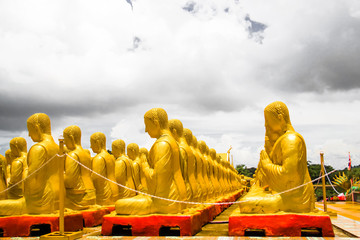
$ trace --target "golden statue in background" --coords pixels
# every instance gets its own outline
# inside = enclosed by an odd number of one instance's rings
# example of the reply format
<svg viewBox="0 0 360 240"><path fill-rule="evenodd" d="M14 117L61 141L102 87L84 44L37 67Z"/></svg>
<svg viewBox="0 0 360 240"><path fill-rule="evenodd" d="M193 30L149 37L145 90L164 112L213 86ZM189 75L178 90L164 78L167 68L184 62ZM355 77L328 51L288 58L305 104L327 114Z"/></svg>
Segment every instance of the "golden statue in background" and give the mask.
<svg viewBox="0 0 360 240"><path fill-rule="evenodd" d="M7 189L7 163L6 158L2 155L0 153L0 200L3 200L7 198L7 194L5 190Z"/></svg>
<svg viewBox="0 0 360 240"><path fill-rule="evenodd" d="M94 153L98 153L92 160L92 170L97 173L113 181L116 181L115 176L115 160L113 156L107 152L106 147L106 138L104 133L98 132L92 134L90 139L91 147ZM117 185L108 181L101 177L93 173L92 176L93 181L96 191L96 203L100 205L111 205L118 198L119 190Z"/></svg>
<svg viewBox="0 0 360 240"><path fill-rule="evenodd" d="M135 189L135 185L133 177L133 166L131 161L125 154L125 143L122 139L118 139L112 142L112 153L116 159L115 162L115 174L116 182L129 188L134 189ZM119 187L119 198L127 198L135 196L136 194L135 192L125 188L121 187Z"/></svg>
<svg viewBox="0 0 360 240"><path fill-rule="evenodd" d="M65 172L64 181L66 192L65 206L71 209L79 210L88 208L91 205L95 205L96 201L96 197L95 188L92 181L91 176L91 172L76 162L77 160L82 164L91 169L91 158L90 153L82 148L81 143L81 129L77 126L73 125L64 129L63 134L64 138L64 142L69 152L67 154L65 162ZM72 160L75 159L76 161Z"/></svg>
<svg viewBox="0 0 360 240"><path fill-rule="evenodd" d="M11 163L10 174L10 179L8 183L8 187L11 187L8 192L8 199L18 199L23 197L24 187L24 183L17 184L21 181L26 178L28 169L27 162L27 144L25 139L21 137L14 137L10 142L10 146L11 152L14 158Z"/></svg>
<svg viewBox="0 0 360 240"><path fill-rule="evenodd" d="M306 149L305 143L303 137L295 131L291 124L288 108L283 102L275 102L270 104L264 110L266 134L265 139L265 149L260 152L260 161L256 173L255 183L250 189L249 193L244 196L240 201L247 201L240 204L240 213L261 213L290 212L305 213L314 211L314 192L307 166ZM297 187L305 183L309 183L304 186L288 192L279 195L278 193Z"/></svg>
<svg viewBox="0 0 360 240"><path fill-rule="evenodd" d="M143 171L143 167L141 162L139 148L138 144L134 143L130 143L127 147L127 154L133 165L133 177L135 185L135 189L142 192L147 192L147 183L145 175Z"/></svg>
<svg viewBox="0 0 360 240"><path fill-rule="evenodd" d="M149 193L156 196L177 200L186 200L186 187L181 173L179 155L179 148L175 140L171 135L168 125L168 117L166 111L160 108L154 108L145 113L144 117L145 127L145 131L153 138L157 138L149 153L149 163L143 162L144 172L148 176L146 177L151 183L151 187ZM143 195L138 195L132 198L120 199L115 204L117 214L135 214L142 215L154 213L180 213L182 209L182 205L178 203L168 201Z"/></svg>

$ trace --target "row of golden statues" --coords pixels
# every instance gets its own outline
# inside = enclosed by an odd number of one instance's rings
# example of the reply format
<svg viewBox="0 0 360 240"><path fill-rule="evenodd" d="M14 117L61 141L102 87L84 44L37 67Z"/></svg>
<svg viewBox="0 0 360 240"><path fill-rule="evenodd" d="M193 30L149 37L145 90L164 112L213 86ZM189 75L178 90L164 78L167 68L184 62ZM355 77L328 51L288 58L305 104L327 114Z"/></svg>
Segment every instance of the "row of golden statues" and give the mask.
<svg viewBox="0 0 360 240"><path fill-rule="evenodd" d="M67 150L65 165L66 207L73 209L84 209L93 204L104 205L115 204L117 214L185 213L196 209L188 202L215 202L217 198L242 188L241 179L229 162L219 157L214 149L209 149L204 141L198 141L190 130L183 127L179 120L169 120L166 111L160 108L154 108L144 114L145 130L151 138L157 139L149 151L133 143L127 145L127 155L125 155L125 143L121 140L115 140L112 144L112 154L107 153L105 134L95 133L90 137L91 148L97 155L91 159L90 152L81 147L81 130L75 126L66 127L63 134ZM273 102L266 107L264 111L266 133L264 148L260 154L260 159L252 185L248 193L239 200L240 213L314 212L314 193L307 167L306 146L303 137L295 131L291 123L288 108L283 102ZM29 135L35 143L26 154L26 142L21 138L15 138L10 142L11 154L6 154L7 158L13 157L11 167L11 175L8 186L6 184L6 160L1 159L1 188L0 215L52 213L56 209L59 189L58 180L58 162L48 160L57 154L59 150L51 135L50 120L46 114L34 114L26 121ZM12 187L17 181L27 176L26 180L16 187ZM8 187L12 188L5 194L4 189ZM119 187L116 183L126 186L127 188ZM107 181L103 176L112 181ZM81 163L81 168L77 162Z"/></svg>
<svg viewBox="0 0 360 240"><path fill-rule="evenodd" d="M106 149L106 136L100 132L92 134L90 139L91 149L96 154L92 159L89 150L81 148L81 129L77 126L68 126L63 132L66 154L64 180L66 194L65 205L68 209L81 210L96 206L115 205L117 214L183 213L198 205L187 204L182 202L214 202L220 197L240 189L241 185L241 178L227 160L221 158L214 149L210 149L204 141L198 141L189 129L183 128L182 122L176 119L168 120L167 114L164 109L156 108L148 111L144 116L145 130L151 137L157 139L149 151L145 148L141 148L135 143L128 144L125 152L125 142L120 139L113 141L111 155ZM59 168L58 157L59 147L55 142L51 134L50 118L45 113L38 113L28 117L27 124L29 135L35 143L27 153L27 144L24 138L16 137L10 141L10 148L0 160L0 215L4 216L24 214L41 214L52 213L57 210L59 198Z"/></svg>

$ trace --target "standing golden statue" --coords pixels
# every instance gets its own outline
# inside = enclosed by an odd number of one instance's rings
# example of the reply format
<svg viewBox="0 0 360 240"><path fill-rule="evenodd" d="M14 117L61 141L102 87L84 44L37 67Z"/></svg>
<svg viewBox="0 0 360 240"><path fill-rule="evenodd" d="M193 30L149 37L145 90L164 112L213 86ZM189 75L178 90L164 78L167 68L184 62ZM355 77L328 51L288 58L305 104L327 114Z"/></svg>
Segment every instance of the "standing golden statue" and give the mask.
<svg viewBox="0 0 360 240"><path fill-rule="evenodd" d="M96 201L95 187L94 186L91 177L91 172L76 162L77 160L86 167L91 169L91 158L90 153L82 148L81 143L81 129L77 126L73 125L64 129L63 134L64 138L64 142L69 152L67 154L65 162L65 174L64 181L66 192L65 206L69 208L78 210L87 208L91 205L95 205Z"/></svg>
<svg viewBox="0 0 360 240"><path fill-rule="evenodd" d="M283 102L273 102L266 107L264 112L266 133L265 140L265 149L260 152L260 161L256 173L255 183L250 189L249 193L240 200L245 202L240 203L240 209L241 213L272 213L281 211L286 212L293 212L304 213L314 211L314 195L313 186L308 172L307 163L305 142L302 136L296 132L291 124L288 108ZM297 187L306 183L310 183L301 187L282 194L277 194Z"/></svg>
<svg viewBox="0 0 360 240"><path fill-rule="evenodd" d="M10 146L11 152L14 158L11 163L10 175L10 179L8 185L10 188L8 192L8 199L18 199L23 197L24 186L23 182L19 184L22 180L26 178L28 169L27 162L27 144L25 139L21 137L15 137L10 142Z"/></svg>
<svg viewBox="0 0 360 240"><path fill-rule="evenodd" d="M113 181L116 181L115 176L115 160L113 156L107 152L106 147L106 138L104 133L97 132L92 134L90 138L91 148L93 152L98 154L92 159L92 170L98 174ZM96 203L100 205L111 205L118 198L119 190L117 185L108 181L101 177L93 173L92 176L93 181L96 191Z"/></svg>
<svg viewBox="0 0 360 240"><path fill-rule="evenodd" d="M148 191L152 195L175 200L186 200L186 187L181 173L179 155L179 148L175 140L171 135L168 125L168 117L166 111L160 108L154 108L145 113L144 117L145 129L149 136L157 139L151 148L149 155L149 163L143 162L144 172L151 183L152 187ZM120 199L115 204L117 214L136 214L141 215L155 213L179 213L183 209L181 204L143 195L138 195L132 198Z"/></svg>
<svg viewBox="0 0 360 240"><path fill-rule="evenodd" d="M125 143L122 139L118 139L112 142L112 153L116 159L115 162L115 172L116 182L129 188L134 189L135 189L135 185L133 177L133 167L132 163L129 159L125 154ZM119 187L119 198L126 198L135 196L136 194L135 192L125 188L121 187Z"/></svg>

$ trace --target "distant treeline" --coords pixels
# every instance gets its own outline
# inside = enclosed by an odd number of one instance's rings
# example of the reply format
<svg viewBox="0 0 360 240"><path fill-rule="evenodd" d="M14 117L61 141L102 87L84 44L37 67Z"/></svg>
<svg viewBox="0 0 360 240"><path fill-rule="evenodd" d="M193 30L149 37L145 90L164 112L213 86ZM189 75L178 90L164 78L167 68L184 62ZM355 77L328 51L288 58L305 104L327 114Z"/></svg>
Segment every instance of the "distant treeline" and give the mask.
<svg viewBox="0 0 360 240"><path fill-rule="evenodd" d="M334 177L344 173L349 179L353 177L356 178L356 177L360 179L360 165L356 165L358 166L352 166L352 169L349 171L346 167L342 170L335 171L335 172L329 175L330 180L333 181ZM309 160L308 164L308 168L311 179L313 180L319 177L320 175L321 164L312 164ZM256 168L254 167L248 168L244 165L242 164L236 166L236 171L237 169L238 173L249 177L253 177L254 172L255 174ZM326 197L335 196L339 195L334 191L334 189L328 187L326 191ZM315 193L318 199L322 199L323 194L322 192L322 188L320 187L315 187ZM329 165L325 165L325 168L326 172L330 172L335 169L333 167ZM344 190L338 187L334 188L339 192L344 192ZM319 181L314 182L314 186L320 184L321 186L321 180ZM325 184L328 185L330 184L327 178L326 179Z"/></svg>

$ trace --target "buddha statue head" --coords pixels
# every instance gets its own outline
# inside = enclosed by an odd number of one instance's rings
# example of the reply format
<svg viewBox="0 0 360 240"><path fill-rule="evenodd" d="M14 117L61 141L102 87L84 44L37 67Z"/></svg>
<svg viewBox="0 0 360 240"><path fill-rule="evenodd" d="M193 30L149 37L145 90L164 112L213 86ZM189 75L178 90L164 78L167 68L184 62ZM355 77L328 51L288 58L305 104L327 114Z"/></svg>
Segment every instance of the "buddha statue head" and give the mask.
<svg viewBox="0 0 360 240"><path fill-rule="evenodd" d="M216 150L214 148L210 148L212 149L209 149L209 154L212 160L215 161L216 161Z"/></svg>
<svg viewBox="0 0 360 240"><path fill-rule="evenodd" d="M181 121L177 119L170 119L168 125L169 123L169 128L172 135L175 139L177 142L183 135L183 125Z"/></svg>
<svg viewBox="0 0 360 240"><path fill-rule="evenodd" d="M5 151L5 156L7 164L8 164L9 166L14 158L13 153L12 155L11 149L9 149Z"/></svg>
<svg viewBox="0 0 360 240"><path fill-rule="evenodd" d="M183 135L188 145L190 146L192 145L192 141L193 137L192 133L190 129L184 128L183 131Z"/></svg>
<svg viewBox="0 0 360 240"><path fill-rule="evenodd" d="M266 107L264 111L265 123L266 133L265 142L270 144L270 146L273 146L277 139L281 136L287 131L289 130L293 130L293 128L291 124L289 113L287 106L282 102L278 101L272 103L267 106Z"/></svg>
<svg viewBox="0 0 360 240"><path fill-rule="evenodd" d="M116 158L117 158L125 154L125 142L121 139L117 139L112 142L112 153L115 157Z"/></svg>
<svg viewBox="0 0 360 240"><path fill-rule="evenodd" d="M92 134L90 138L91 149L92 149L94 153L100 153L101 151L106 149L106 139L105 134L100 132L95 132L97 133Z"/></svg>
<svg viewBox="0 0 360 240"><path fill-rule="evenodd" d="M169 130L168 127L168 118L167 114L165 110L161 108L153 108L146 112L144 116L145 130L145 132L147 132L151 138L158 138L162 135L164 131Z"/></svg>
<svg viewBox="0 0 360 240"><path fill-rule="evenodd" d="M198 143L197 139L193 134L192 139L192 145L195 149L198 148Z"/></svg>
<svg viewBox="0 0 360 240"><path fill-rule="evenodd" d="M22 154L27 152L27 144L25 139L21 137L15 137L10 141L10 145L11 153L12 154L14 158L20 157Z"/></svg>
<svg viewBox="0 0 360 240"><path fill-rule="evenodd" d="M153 163L148 161L150 161L150 160L148 156L149 154L148 150L144 147L142 147L141 149L140 147L139 154L142 162L148 162L151 167L153 167Z"/></svg>
<svg viewBox="0 0 360 240"><path fill-rule="evenodd" d="M127 154L130 159L134 160L139 157L139 148L138 144L134 143L130 143L129 145L128 143L127 150Z"/></svg>
<svg viewBox="0 0 360 240"><path fill-rule="evenodd" d="M206 153L206 145L205 141L201 140L199 141L198 142L198 147L201 153L204 154Z"/></svg>
<svg viewBox="0 0 360 240"><path fill-rule="evenodd" d="M67 149L71 151L75 149L77 145L81 145L81 131L79 127L74 125L73 125L64 129L63 134L64 140L65 146L66 144Z"/></svg>
<svg viewBox="0 0 360 240"><path fill-rule="evenodd" d="M34 142L39 142L43 140L44 140L44 135L51 135L51 124L49 116L43 113L38 113L31 115L27 120L27 126L29 133L29 135Z"/></svg>

